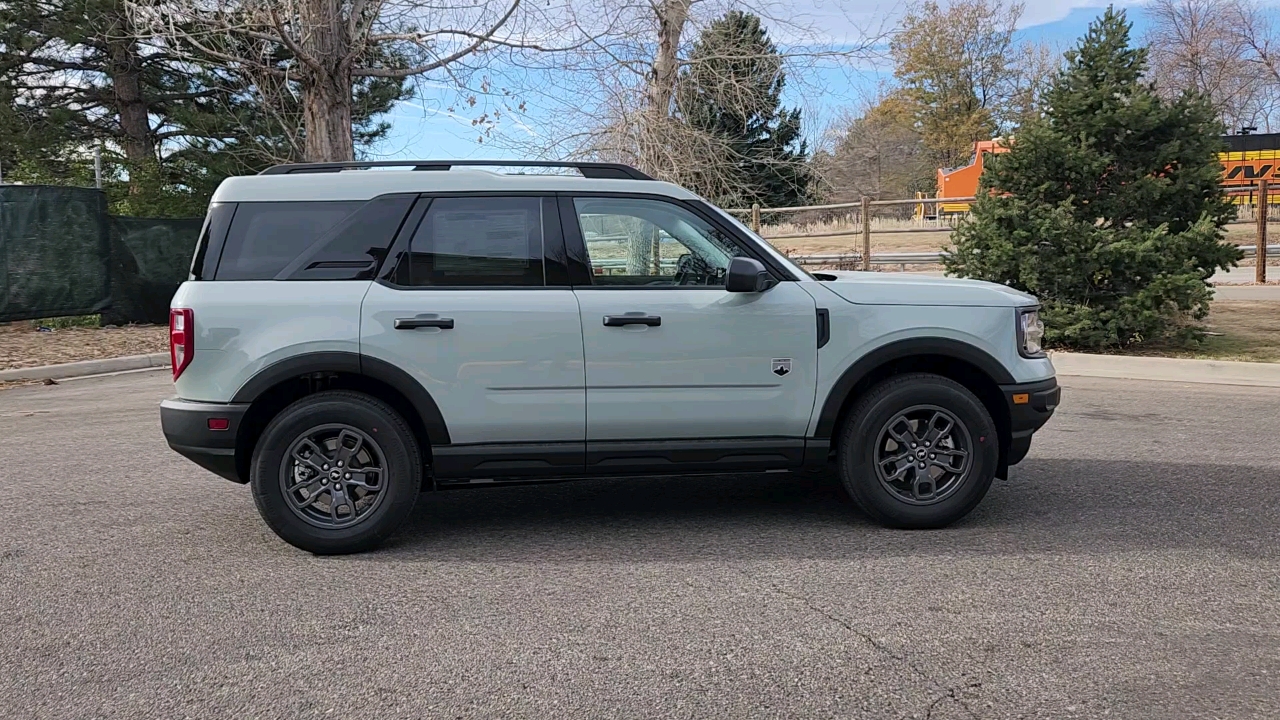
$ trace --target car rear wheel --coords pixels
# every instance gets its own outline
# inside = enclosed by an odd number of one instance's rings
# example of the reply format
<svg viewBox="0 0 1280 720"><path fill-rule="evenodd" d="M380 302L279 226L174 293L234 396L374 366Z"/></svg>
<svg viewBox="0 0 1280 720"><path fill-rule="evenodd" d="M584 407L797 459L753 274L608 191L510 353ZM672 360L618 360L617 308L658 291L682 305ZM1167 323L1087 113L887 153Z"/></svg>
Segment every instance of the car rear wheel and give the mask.
<svg viewBox="0 0 1280 720"><path fill-rule="evenodd" d="M962 385L939 375L916 373L891 378L870 389L847 416L838 440L838 470L847 492L872 519L886 526L902 528L934 528L946 526L967 515L982 500L992 483L998 462L999 445L994 423L981 401Z"/></svg>
<svg viewBox="0 0 1280 720"><path fill-rule="evenodd" d="M284 409L268 424L255 449L251 466L250 481L256 505L265 522L287 543L317 554L338 554L365 551L377 547L400 526L412 510L422 479L421 453L405 421L391 407L372 397L355 392L333 391L307 396Z"/></svg>

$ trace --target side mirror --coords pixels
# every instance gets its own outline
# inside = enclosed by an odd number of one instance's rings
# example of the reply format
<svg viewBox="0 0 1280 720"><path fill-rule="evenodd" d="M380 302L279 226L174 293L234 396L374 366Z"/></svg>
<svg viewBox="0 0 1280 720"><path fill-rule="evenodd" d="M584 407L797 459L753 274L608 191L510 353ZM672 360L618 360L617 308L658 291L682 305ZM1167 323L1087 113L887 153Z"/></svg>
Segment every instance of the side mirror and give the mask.
<svg viewBox="0 0 1280 720"><path fill-rule="evenodd" d="M730 262L726 273L725 288L729 292L761 293L771 288L778 283L760 262L754 259L745 257L733 257Z"/></svg>

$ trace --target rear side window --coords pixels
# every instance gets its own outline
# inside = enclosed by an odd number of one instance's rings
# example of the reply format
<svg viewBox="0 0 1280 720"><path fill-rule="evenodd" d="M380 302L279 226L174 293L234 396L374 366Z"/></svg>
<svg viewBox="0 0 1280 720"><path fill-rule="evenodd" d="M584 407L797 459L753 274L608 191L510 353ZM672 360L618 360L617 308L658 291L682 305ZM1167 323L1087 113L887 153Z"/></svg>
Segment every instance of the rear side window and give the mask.
<svg viewBox="0 0 1280 720"><path fill-rule="evenodd" d="M235 211L235 203L213 203L209 206L194 255L189 276L194 280L212 279L215 275L217 265L228 229Z"/></svg>
<svg viewBox="0 0 1280 720"><path fill-rule="evenodd" d="M404 285L453 287L468 286L544 286L542 199L535 197L479 197L475 198L436 198L411 238L407 264L403 261L396 274L397 282Z"/></svg>
<svg viewBox="0 0 1280 720"><path fill-rule="evenodd" d="M271 280L308 248L364 204L361 200L335 202L251 202L238 204L224 244L216 275L216 280Z"/></svg>

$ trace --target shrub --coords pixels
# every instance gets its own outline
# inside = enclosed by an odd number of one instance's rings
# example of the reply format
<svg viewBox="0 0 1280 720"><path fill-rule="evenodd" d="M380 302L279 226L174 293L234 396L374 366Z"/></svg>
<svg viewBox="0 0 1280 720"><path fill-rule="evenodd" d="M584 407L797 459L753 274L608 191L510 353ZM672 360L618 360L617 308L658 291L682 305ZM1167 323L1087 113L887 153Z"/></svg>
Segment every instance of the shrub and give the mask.
<svg viewBox="0 0 1280 720"><path fill-rule="evenodd" d="M1021 130L1007 152L989 158L970 217L954 233L955 251L945 260L948 273L1003 283L1039 296L1043 304L1048 345L1097 349L1196 336L1190 321L1207 315L1212 294L1209 277L1239 261L1239 250L1223 242L1223 227L1235 212L1221 188L1220 137L1225 130L1204 98L1188 93L1173 101L1163 101L1143 79L1147 50L1129 47L1130 25L1122 13L1110 9L1090 27L1046 94L1046 112Z"/></svg>

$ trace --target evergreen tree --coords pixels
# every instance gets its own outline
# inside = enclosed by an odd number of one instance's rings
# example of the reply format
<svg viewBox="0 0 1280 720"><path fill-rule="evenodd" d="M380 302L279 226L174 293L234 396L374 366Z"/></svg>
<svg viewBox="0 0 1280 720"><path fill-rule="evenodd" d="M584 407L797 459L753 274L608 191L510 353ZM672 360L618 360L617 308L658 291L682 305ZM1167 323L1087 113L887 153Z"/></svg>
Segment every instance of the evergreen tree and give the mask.
<svg viewBox="0 0 1280 720"><path fill-rule="evenodd" d="M294 94L277 92L269 102L253 88L252 79L238 76L214 62L194 63L140 42L123 0L43 0L0 2L0 162L4 162L6 179L57 184L84 184L93 180L92 147L103 147L107 189L114 213L144 215L201 215L214 188L226 175L253 173L275 162L300 157L296 135L302 119ZM403 80L372 79L356 86L356 142L367 144L386 134L387 126L376 119L406 94ZM288 55L276 47L279 69L288 70Z"/></svg>
<svg viewBox="0 0 1280 720"><path fill-rule="evenodd" d="M805 204L810 181L807 145L801 135L801 110L781 108L781 96L786 80L783 58L756 15L734 10L711 23L695 43L677 85L676 104L680 116L694 129L712 134L728 145L736 175L729 197L713 198L723 204L759 203L766 206L779 207Z"/></svg>
<svg viewBox="0 0 1280 720"><path fill-rule="evenodd" d="M1208 278L1238 261L1239 251L1223 242L1223 226L1235 213L1220 187L1221 125L1208 101L1191 93L1164 102L1143 79L1147 50L1129 47L1130 22L1112 7L1092 24L1047 93L1045 118L1025 125L1008 152L992 157L983 176L971 217L954 233L955 251L945 260L949 273L1003 283L1037 295L1042 300L1050 345L1100 348L1196 335L1189 321L1206 317L1212 293Z"/></svg>

